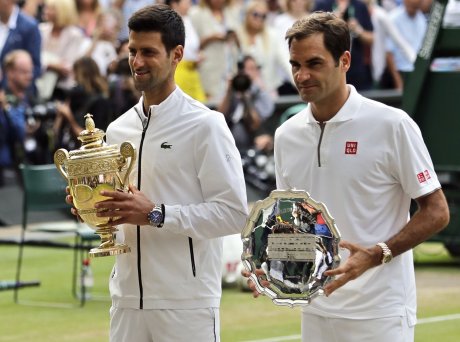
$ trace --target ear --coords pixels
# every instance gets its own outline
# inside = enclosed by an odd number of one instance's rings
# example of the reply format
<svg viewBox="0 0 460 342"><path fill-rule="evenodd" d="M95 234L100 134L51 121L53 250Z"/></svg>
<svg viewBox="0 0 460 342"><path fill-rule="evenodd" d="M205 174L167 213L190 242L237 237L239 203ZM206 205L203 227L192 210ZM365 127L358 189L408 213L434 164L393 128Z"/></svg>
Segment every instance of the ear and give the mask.
<svg viewBox="0 0 460 342"><path fill-rule="evenodd" d="M184 47L181 45L177 45L172 51L172 63L176 65L182 60L184 53Z"/></svg>
<svg viewBox="0 0 460 342"><path fill-rule="evenodd" d="M351 63L351 55L350 51L345 51L340 58L340 66L344 72L347 72L349 70Z"/></svg>

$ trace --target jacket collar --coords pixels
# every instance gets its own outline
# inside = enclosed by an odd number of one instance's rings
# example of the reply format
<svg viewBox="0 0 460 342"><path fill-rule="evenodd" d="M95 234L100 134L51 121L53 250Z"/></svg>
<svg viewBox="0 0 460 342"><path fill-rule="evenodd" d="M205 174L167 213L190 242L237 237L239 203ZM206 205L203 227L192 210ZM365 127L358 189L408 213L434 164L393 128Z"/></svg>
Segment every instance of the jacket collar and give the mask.
<svg viewBox="0 0 460 342"><path fill-rule="evenodd" d="M363 100L362 96L358 93L353 85L348 84L347 86L350 91L349 96L345 103L335 115L331 119L327 121L328 123L337 122L343 122L351 120L355 117L357 112L361 105ZM306 115L307 123L316 123L319 122L315 119L311 110L310 104L306 109Z"/></svg>

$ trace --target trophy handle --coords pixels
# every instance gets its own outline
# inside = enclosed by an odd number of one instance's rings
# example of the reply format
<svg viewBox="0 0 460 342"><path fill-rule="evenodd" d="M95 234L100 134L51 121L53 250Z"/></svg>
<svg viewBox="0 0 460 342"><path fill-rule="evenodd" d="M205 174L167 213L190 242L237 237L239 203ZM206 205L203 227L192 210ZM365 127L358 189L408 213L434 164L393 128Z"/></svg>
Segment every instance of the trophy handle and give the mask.
<svg viewBox="0 0 460 342"><path fill-rule="evenodd" d="M68 175L64 169L63 167L64 163L68 158L69 160L69 154L67 150L61 148L54 153L54 162L58 170L63 177L67 180L68 180Z"/></svg>
<svg viewBox="0 0 460 342"><path fill-rule="evenodd" d="M121 155L125 158L130 158L130 160L128 168L126 171L123 181L122 185L123 189L127 184L129 176L134 166L134 164L136 160L136 151L134 145L130 142L123 142L120 147L120 151Z"/></svg>

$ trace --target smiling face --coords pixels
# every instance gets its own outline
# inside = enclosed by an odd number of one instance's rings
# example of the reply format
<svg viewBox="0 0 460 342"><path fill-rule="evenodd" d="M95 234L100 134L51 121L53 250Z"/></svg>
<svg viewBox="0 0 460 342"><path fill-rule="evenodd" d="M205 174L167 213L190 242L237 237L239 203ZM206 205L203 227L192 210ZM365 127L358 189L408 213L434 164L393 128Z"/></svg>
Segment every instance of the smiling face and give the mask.
<svg viewBox="0 0 460 342"><path fill-rule="evenodd" d="M303 101L311 103L313 107L329 107L333 104L337 104L347 92L346 81L346 73L349 68L351 59L348 51L344 52L337 63L331 54L324 45L323 33L316 33L305 38L292 40L290 48L290 61L292 68L292 73L296 86Z"/></svg>
<svg viewBox="0 0 460 342"><path fill-rule="evenodd" d="M161 38L161 33L153 31L137 32L131 31L129 35L129 41L128 45L129 53L129 63L133 77L136 90L143 91L147 101L158 103L148 103L146 105L157 104L163 100L175 89L174 74L177 65L183 57L183 47L179 45L173 49L168 54Z"/></svg>

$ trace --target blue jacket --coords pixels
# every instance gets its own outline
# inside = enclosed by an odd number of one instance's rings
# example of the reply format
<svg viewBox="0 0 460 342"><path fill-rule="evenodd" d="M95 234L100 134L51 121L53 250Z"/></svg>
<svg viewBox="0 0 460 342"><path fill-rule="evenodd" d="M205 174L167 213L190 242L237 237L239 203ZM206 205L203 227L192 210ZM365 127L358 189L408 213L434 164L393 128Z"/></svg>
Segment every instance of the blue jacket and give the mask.
<svg viewBox="0 0 460 342"><path fill-rule="evenodd" d="M6 54L16 49L22 49L28 51L32 58L34 66L34 81L41 73L41 60L40 56L41 52L41 37L37 21L33 18L25 14L20 11L18 15L17 21L15 29L10 30L6 41L0 55L0 59L2 63Z"/></svg>

